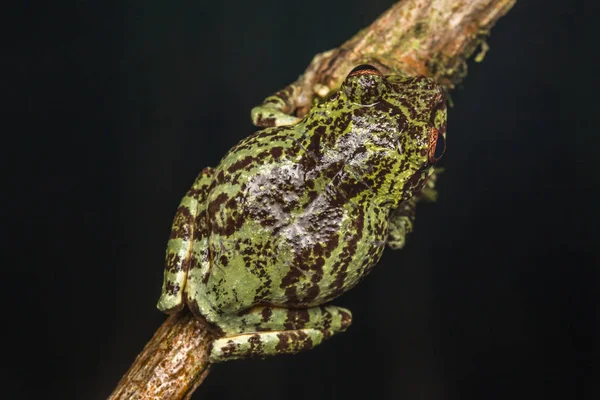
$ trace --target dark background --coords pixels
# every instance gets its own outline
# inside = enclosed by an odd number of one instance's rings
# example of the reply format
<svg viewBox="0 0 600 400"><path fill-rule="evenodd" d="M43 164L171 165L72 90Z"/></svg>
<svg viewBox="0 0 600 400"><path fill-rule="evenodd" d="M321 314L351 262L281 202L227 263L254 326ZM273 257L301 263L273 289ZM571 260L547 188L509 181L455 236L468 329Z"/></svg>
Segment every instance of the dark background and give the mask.
<svg viewBox="0 0 600 400"><path fill-rule="evenodd" d="M6 177L1 197L4 233L1 290L3 297L3 398L105 399L164 317L155 307L162 281L163 255L174 209L201 167L215 165L230 147L253 131L248 111L270 93L297 78L315 54L339 45L390 6L392 1L212 2L145 1L19 2L17 14L3 17L15 26L3 38L3 158ZM194 398L211 399L318 399L347 398L426 399L588 399L600 397L597 357L598 285L598 203L595 194L599 181L594 157L598 152L598 71L591 60L599 45L583 32L591 4L523 0L493 29L484 63L469 63L469 76L452 95L455 106L449 111L448 144L438 203L419 205L415 230L404 251L387 251L375 271L358 287L335 302L354 311L353 327L312 351L295 356L226 363L215 367Z"/></svg>

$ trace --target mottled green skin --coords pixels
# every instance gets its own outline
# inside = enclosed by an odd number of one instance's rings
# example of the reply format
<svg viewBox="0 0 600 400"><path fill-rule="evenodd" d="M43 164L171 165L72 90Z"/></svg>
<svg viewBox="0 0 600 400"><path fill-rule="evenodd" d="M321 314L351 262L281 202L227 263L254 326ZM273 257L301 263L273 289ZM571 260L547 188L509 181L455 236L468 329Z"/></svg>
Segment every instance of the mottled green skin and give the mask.
<svg viewBox="0 0 600 400"><path fill-rule="evenodd" d="M212 362L244 357L260 357L273 354L291 353L310 348L351 325L351 313L345 309L323 305L356 285L378 261L386 244L397 249L404 244L405 236L411 229L417 195L433 172L432 152L437 136L445 136L446 109L442 88L426 77L405 78L396 76L383 77L377 71L368 70L350 74L338 92L324 102L313 107L305 118L293 125L270 127L255 133L234 146L215 168L205 168L183 200L177 212L168 246L164 285L158 308L166 312L176 312L186 303L196 315L209 321L219 336L212 346ZM274 114L264 118L263 109L277 102L270 98L252 117L265 125L287 124Z"/></svg>

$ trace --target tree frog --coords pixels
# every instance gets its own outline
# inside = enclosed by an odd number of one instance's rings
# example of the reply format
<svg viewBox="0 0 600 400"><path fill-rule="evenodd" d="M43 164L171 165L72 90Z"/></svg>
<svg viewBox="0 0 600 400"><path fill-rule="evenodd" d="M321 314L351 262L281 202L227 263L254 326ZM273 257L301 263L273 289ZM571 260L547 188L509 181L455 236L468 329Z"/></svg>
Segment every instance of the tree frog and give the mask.
<svg viewBox="0 0 600 400"><path fill-rule="evenodd" d="M269 98L251 113L255 124L267 127L242 140L229 151L216 167L203 169L177 208L168 245L163 286L158 308L167 313L177 312L186 304L197 317L208 322L216 334L210 356L211 362L298 352L315 346L332 336L347 329L352 319L350 310L326 304L355 286L379 260L386 245L393 248L402 247L407 233L411 230L415 207L424 187L432 189L434 166L445 150L446 110L443 88L427 77L385 76L372 66L362 65L351 71L337 92L313 107L302 119L287 114L286 107L291 88Z"/></svg>

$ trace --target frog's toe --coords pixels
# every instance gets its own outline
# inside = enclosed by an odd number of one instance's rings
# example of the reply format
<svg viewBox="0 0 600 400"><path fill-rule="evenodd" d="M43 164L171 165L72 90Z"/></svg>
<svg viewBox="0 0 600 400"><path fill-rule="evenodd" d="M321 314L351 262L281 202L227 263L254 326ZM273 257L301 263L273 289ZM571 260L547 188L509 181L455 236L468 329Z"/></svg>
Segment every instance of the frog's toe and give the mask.
<svg viewBox="0 0 600 400"><path fill-rule="evenodd" d="M173 295L163 292L163 294L161 295L157 304L157 308L161 311L168 314L172 314L177 312L181 310L184 306L181 295L177 296Z"/></svg>
<svg viewBox="0 0 600 400"><path fill-rule="evenodd" d="M251 116L252 121L255 126L263 128L277 126L293 125L299 122L302 119L293 115L289 115L275 108L264 106L259 106L252 109Z"/></svg>

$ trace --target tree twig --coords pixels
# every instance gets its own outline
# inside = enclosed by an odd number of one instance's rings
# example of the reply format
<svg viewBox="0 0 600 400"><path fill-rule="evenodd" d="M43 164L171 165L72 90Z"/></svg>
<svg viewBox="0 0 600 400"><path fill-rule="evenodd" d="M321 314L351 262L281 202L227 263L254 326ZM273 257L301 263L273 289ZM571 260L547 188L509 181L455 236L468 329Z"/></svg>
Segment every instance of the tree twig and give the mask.
<svg viewBox="0 0 600 400"><path fill-rule="evenodd" d="M108 400L121 399L189 399L194 391L202 382L208 373L210 368L208 360L212 338L207 329L205 323L196 319L191 312L185 310L167 318L135 360L130 368L122 378Z"/></svg>
<svg viewBox="0 0 600 400"><path fill-rule="evenodd" d="M517 0L403 0L395 4L373 23L338 48L316 55L304 73L296 82L300 89L294 93L295 114L302 117L309 109L315 96L323 98L339 86L349 71L358 64L368 63L377 67L384 73L396 72L406 75L424 75L433 77L448 89L452 89L466 74L466 61L481 45L481 52L475 59L482 59L487 47L484 40L497 20L510 10ZM205 323L197 320L187 310L168 318L141 352L109 398L113 400L134 399L188 399L210 371L208 356L212 339Z"/></svg>
<svg viewBox="0 0 600 400"><path fill-rule="evenodd" d="M376 67L384 73L398 73L409 76L422 75L432 77L447 89L451 89L465 77L467 72L466 61L481 45L481 50L475 59L481 61L487 49L485 40L496 21L510 10L517 0L404 0L397 3L380 16L375 22L339 47L316 55L302 76L295 82L300 88L293 102L298 116L302 116L310 109L314 96L324 98L340 86L348 73L357 65L367 63Z"/></svg>

